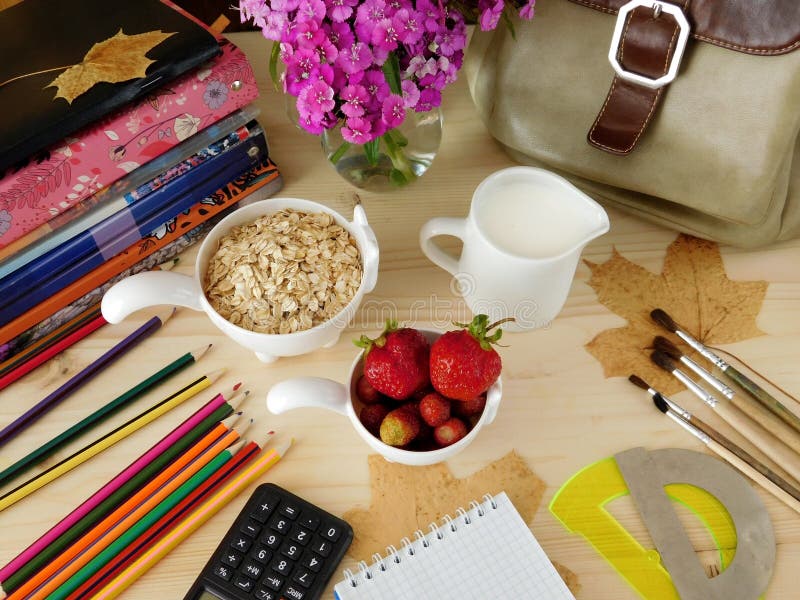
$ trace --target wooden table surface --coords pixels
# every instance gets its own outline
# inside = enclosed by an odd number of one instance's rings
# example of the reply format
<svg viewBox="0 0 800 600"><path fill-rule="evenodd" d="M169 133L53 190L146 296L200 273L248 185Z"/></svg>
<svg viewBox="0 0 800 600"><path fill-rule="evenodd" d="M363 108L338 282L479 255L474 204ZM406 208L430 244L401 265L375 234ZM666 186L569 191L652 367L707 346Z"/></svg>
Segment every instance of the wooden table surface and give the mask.
<svg viewBox="0 0 800 600"><path fill-rule="evenodd" d="M605 379L600 364L583 348L600 330L623 325L624 321L600 304L587 282L589 270L581 263L563 311L549 328L508 336L503 354L504 397L495 423L483 430L474 443L447 464L457 476L466 476L514 449L546 483L546 494L530 526L551 558L575 572L582 587L578 599L622 600L638 597L584 540L567 532L545 508L555 492L577 469L634 446L703 449L702 445L655 411L642 393L623 378ZM199 364L177 377L182 382L223 366L228 372L213 389L221 391L240 381L252 392L244 408L256 421L250 433L274 430L297 441L286 457L265 477L336 514L370 504L367 458L371 452L343 417L318 409L304 409L276 417L267 413L264 398L271 385L285 378L311 374L344 381L356 351L350 339L381 328L375 311L362 311L335 347L265 365L214 328L204 315L182 308L164 328L0 451L0 467L6 466L184 352L213 342L214 346ZM474 187L491 172L513 164L488 135L472 105L463 77L444 94L444 137L435 163L421 181L406 190L380 194L359 192L379 242L381 257L378 285L366 299L393 307L400 322L427 327L446 310L466 317L464 305L451 291L449 274L431 265L417 244L419 227L432 216L465 216ZM768 335L727 346L783 386L800 394L800 269L800 240L754 251L722 247L724 261L730 278L771 282L757 324ZM210 390L0 514L0 563L4 564L211 396ZM230 36L245 50L257 71L262 94L259 104L273 155L286 180L282 195L320 201L350 217L355 190L337 176L323 158L318 139L300 131L286 117L284 98L274 90L266 75L269 44L256 33ZM140 311L119 325L105 327L0 393L0 426L4 426L145 321L154 311ZM125 599L181 598L246 500L244 493L127 591ZM610 209L611 232L587 245L582 257L599 263L609 258L613 246L631 260L657 273L676 233ZM796 569L800 561L800 517L759 489L774 526L778 545L777 560L767 599L796 598ZM177 387L175 381L160 387L101 429L106 432ZM639 536L646 536L631 506L620 500L614 513ZM717 425L686 391L675 398ZM182 255L177 271L191 274L196 248ZM687 523L702 553L709 545L695 524ZM49 465L86 443L85 437L47 461Z"/></svg>

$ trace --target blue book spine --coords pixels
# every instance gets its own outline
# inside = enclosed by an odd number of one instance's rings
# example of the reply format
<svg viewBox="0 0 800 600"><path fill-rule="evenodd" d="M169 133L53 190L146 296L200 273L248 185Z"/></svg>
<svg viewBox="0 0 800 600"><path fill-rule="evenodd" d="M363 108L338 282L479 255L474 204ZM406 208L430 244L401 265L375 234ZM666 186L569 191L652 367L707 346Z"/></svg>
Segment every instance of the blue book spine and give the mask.
<svg viewBox="0 0 800 600"><path fill-rule="evenodd" d="M49 279L75 262L105 246L114 244L119 238L132 230L137 224L148 220L151 215L193 186L202 186L211 180L218 181L217 174L230 162L243 155L246 159L249 146L246 141L233 146L226 152L221 153L197 166L188 177L179 177L88 229L21 268L0 280L0 297L6 302L10 302L21 297L39 282Z"/></svg>
<svg viewBox="0 0 800 600"><path fill-rule="evenodd" d="M0 326L5 325L39 303L72 283L157 228L215 191L256 164L268 152L264 134L260 133L168 184L146 197L147 201L156 197L156 209L143 218L136 221L128 218L128 226L115 230L113 234L102 239L90 231L81 236L81 252L79 256L70 256L68 252L60 255L61 268L54 268L52 273L43 272L36 275L28 275L16 284L25 289L20 292L12 287L14 299L4 302L0 312ZM216 165L214 172L201 179L200 168Z"/></svg>

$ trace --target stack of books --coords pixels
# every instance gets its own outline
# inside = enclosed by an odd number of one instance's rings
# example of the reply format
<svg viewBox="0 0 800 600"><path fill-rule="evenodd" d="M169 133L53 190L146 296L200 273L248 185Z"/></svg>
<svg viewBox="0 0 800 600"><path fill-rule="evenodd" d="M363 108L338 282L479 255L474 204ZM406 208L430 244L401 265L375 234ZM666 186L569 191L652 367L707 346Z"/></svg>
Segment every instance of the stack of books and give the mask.
<svg viewBox="0 0 800 600"><path fill-rule="evenodd" d="M265 136L251 102L259 95L252 69L242 51L166 0L142 0L110 3L105 0L27 0L0 13L0 123L0 377L25 355L57 343L97 317L102 294L122 277L170 263L175 256L196 241L249 194L260 188L259 198L281 189L280 173L270 159Z"/></svg>

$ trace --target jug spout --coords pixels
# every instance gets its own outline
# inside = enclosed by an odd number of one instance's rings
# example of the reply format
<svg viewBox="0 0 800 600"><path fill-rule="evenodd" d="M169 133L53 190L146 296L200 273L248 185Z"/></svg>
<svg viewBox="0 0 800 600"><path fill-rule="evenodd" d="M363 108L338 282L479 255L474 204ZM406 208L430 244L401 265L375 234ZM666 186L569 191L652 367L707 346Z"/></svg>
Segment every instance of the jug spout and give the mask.
<svg viewBox="0 0 800 600"><path fill-rule="evenodd" d="M129 315L143 308L156 305L174 305L187 307L199 311L203 310L201 303L202 292L192 277L177 273L162 271L140 273L124 279L110 288L103 297L101 304L102 316L110 323L119 323Z"/></svg>

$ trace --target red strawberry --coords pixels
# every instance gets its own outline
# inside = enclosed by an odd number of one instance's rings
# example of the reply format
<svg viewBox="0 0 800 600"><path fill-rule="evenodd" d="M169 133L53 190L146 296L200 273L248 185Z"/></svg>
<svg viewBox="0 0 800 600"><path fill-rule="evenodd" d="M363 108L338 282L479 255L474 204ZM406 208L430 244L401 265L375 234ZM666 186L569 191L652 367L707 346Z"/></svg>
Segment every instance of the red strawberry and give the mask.
<svg viewBox="0 0 800 600"><path fill-rule="evenodd" d="M415 391L429 384L429 356L430 348L426 339L418 330L410 328L398 328L395 321L387 321L386 329L375 341L363 335L355 344L365 349L364 368L364 375L373 388L389 397L399 400L409 398Z"/></svg>
<svg viewBox="0 0 800 600"><path fill-rule="evenodd" d="M487 335L489 331L501 322L488 325L488 316L482 314L476 316L470 324L457 324L461 329L444 333L432 344L430 354L430 376L432 385L441 394L451 399L465 401L471 400L485 392L499 377L502 366L500 357L491 345L499 340L503 331L499 329L491 335Z"/></svg>
<svg viewBox="0 0 800 600"><path fill-rule="evenodd" d="M371 385L363 374L358 380L356 384L356 395L361 402L365 404L374 404L382 400L383 396Z"/></svg>
<svg viewBox="0 0 800 600"><path fill-rule="evenodd" d="M484 410L486 402L486 395L481 395L467 401L459 401L453 402L452 411L456 416L465 417L479 416Z"/></svg>
<svg viewBox="0 0 800 600"><path fill-rule="evenodd" d="M388 413L381 423L380 428L380 437L383 442L392 446L404 446L410 443L420 433L420 419L418 414L414 410L410 410L403 406Z"/></svg>
<svg viewBox="0 0 800 600"><path fill-rule="evenodd" d="M420 415L425 422L432 427L436 427L446 422L450 418L451 408L451 402L436 392L433 392L428 394L420 400L419 407Z"/></svg>
<svg viewBox="0 0 800 600"><path fill-rule="evenodd" d="M379 437L380 427L383 420L390 411L390 409L383 404L371 404L363 407L360 412L359 419L366 429L376 437Z"/></svg>
<svg viewBox="0 0 800 600"><path fill-rule="evenodd" d="M451 445L466 436L468 431L467 426L463 421L454 417L434 429L434 438L437 444L442 447Z"/></svg>

